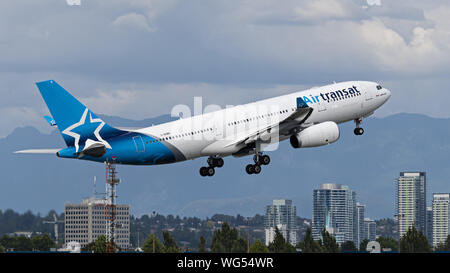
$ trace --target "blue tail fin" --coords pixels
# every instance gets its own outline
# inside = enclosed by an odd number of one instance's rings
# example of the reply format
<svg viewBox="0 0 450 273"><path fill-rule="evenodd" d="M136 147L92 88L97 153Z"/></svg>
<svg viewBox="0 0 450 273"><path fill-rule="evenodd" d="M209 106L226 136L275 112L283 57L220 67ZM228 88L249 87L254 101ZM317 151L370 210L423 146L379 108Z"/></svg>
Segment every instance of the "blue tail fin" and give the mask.
<svg viewBox="0 0 450 273"><path fill-rule="evenodd" d="M47 106L51 113L64 140L68 147L74 146L77 152L84 146L87 140L103 143L107 148L111 148L105 139L120 135L127 132L116 129L108 125L92 112L57 83L51 80L36 83L36 84Z"/></svg>

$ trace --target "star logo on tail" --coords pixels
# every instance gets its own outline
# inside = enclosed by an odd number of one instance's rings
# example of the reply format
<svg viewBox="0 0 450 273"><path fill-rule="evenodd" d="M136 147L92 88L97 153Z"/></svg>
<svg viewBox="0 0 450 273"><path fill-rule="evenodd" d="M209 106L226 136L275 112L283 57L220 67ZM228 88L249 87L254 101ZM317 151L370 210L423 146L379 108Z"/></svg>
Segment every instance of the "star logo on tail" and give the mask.
<svg viewBox="0 0 450 273"><path fill-rule="evenodd" d="M74 145L78 154L80 143L85 144L87 140L95 141L94 138L99 142L105 145L106 148L111 149L110 144L101 137L100 132L105 124L106 123L99 118L92 118L92 113L86 108L83 113L81 117L80 121L68 127L61 132L64 134L70 136L74 138ZM89 112L89 119L87 119L88 114Z"/></svg>

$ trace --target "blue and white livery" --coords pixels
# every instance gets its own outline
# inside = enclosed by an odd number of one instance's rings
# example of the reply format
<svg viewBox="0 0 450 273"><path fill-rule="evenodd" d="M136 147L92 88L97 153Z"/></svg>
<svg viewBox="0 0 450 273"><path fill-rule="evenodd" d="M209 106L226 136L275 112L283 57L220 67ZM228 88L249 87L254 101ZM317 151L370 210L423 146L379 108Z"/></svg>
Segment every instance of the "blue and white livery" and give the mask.
<svg viewBox="0 0 450 273"><path fill-rule="evenodd" d="M337 124L353 120L356 124L355 135L362 135L364 131L360 126L362 119L369 116L390 98L391 92L374 82L362 81L354 81L337 83L243 105L228 108L141 129L127 129L111 127L53 80L36 83L38 88L51 114L45 118L51 126L57 126L67 146L63 149L23 150L15 153L55 153L59 157L104 162L114 162L120 164L143 165L154 165L178 162L201 157L208 157L207 166L200 168L200 174L205 177L214 175L216 167L222 167L224 163L223 158L232 155L236 157L253 155L254 164L248 164L245 169L248 174L257 174L261 172L261 166L270 164L270 157L263 153L281 141L289 139L293 148L315 147L329 144L338 140L340 133Z"/></svg>

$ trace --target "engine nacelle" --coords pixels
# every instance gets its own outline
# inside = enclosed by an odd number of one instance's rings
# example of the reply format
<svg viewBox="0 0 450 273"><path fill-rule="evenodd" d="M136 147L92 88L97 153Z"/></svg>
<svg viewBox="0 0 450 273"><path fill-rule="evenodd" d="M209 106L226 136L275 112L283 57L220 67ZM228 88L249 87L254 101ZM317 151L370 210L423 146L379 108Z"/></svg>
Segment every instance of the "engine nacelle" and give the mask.
<svg viewBox="0 0 450 273"><path fill-rule="evenodd" d="M330 144L338 140L340 135L339 127L336 123L331 121L327 121L319 124L313 125L290 137L290 142L292 147L296 148L315 147Z"/></svg>

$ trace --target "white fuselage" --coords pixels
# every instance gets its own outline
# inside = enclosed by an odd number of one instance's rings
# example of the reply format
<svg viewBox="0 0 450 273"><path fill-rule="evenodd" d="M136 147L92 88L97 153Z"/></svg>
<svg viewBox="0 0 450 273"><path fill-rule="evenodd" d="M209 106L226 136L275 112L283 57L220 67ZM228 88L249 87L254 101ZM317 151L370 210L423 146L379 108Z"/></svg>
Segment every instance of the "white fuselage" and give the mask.
<svg viewBox="0 0 450 273"><path fill-rule="evenodd" d="M309 107L313 108L313 112L303 123L308 124L316 124L331 120L336 123L341 123L358 119L369 116L378 108L386 102L390 96L390 91L384 88L380 88L377 83L365 81L351 81L327 85L289 94L220 110L141 129L135 131L152 137L170 145L181 153L183 160L206 156L226 156L237 152L245 146L241 143L234 145L241 139L278 122L282 122L297 110L297 98L301 97ZM289 136L280 136L279 141L289 138Z"/></svg>

